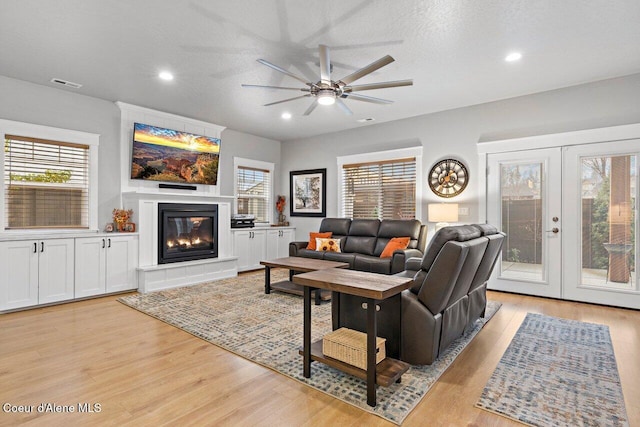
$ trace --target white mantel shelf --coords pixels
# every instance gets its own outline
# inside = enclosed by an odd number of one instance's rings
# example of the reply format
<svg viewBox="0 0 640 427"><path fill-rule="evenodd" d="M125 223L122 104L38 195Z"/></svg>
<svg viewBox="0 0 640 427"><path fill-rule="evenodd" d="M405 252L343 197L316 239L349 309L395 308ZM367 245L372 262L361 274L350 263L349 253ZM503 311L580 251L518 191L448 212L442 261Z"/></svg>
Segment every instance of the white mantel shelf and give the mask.
<svg viewBox="0 0 640 427"><path fill-rule="evenodd" d="M131 191L122 193L122 198L133 199L156 200L171 198L173 200L179 199L184 200L186 204L189 201L194 201L203 203L218 200L232 201L236 199L234 196L202 194L196 193L191 193L187 191L182 192L168 191L163 191L160 189L156 192L151 192L147 190L143 191Z"/></svg>

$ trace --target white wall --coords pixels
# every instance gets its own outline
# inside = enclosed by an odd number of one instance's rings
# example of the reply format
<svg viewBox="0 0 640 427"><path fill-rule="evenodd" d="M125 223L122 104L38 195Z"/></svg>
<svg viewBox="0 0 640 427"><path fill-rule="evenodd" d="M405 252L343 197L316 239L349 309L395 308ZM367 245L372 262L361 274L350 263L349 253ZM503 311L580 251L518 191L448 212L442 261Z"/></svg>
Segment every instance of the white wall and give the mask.
<svg viewBox="0 0 640 427"><path fill-rule="evenodd" d="M121 189L120 130L120 110L114 102L86 96L78 93L0 76L0 118L18 121L100 134L99 157L98 206L98 222L99 226L111 221L111 213L114 208L122 206L120 194ZM227 129L221 134L220 195L233 195L233 157L237 156L276 163L275 191L280 194L278 167L280 163L280 142Z"/></svg>
<svg viewBox="0 0 640 427"><path fill-rule="evenodd" d="M423 146L423 172L426 180L428 170L437 160L451 156L462 160L468 167L471 182L463 193L452 200L470 209L470 216L460 218L460 222L473 222L478 220L479 199L484 197L484 192L478 187L478 175L485 172L479 171L476 147L478 143L494 140L635 123L640 123L640 73L629 76L447 111L385 123L363 126L362 128L283 143L282 149L281 188L288 189L289 170L327 168L327 217L336 216L338 212L336 192L338 174L336 157L351 154L363 153L419 145ZM321 219L292 217L289 222L296 227L296 240L307 240L308 232L318 230ZM419 184L423 186L423 218L418 218L425 222L428 203L442 201L429 190L426 181ZM352 108L357 112L357 105L353 102Z"/></svg>

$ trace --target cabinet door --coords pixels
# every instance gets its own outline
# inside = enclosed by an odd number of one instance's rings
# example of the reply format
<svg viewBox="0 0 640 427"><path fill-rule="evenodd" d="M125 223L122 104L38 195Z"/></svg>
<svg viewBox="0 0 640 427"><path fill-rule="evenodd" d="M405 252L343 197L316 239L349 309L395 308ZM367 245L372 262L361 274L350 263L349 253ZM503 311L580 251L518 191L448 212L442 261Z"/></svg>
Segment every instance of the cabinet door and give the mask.
<svg viewBox="0 0 640 427"><path fill-rule="evenodd" d="M0 310L5 310L25 307L38 304L38 249L36 241L9 241L5 242L0 242Z"/></svg>
<svg viewBox="0 0 640 427"><path fill-rule="evenodd" d="M282 229L278 241L278 246L277 257L280 258L289 256L289 243L294 240L294 236L295 230L291 229Z"/></svg>
<svg viewBox="0 0 640 427"><path fill-rule="evenodd" d="M265 255L267 260L271 260L279 258L279 246L280 234L281 230L277 229L271 229L267 231L266 242L266 253Z"/></svg>
<svg viewBox="0 0 640 427"><path fill-rule="evenodd" d="M105 281L105 264L106 238L100 237L92 237L90 238L77 238L75 241L75 298L79 298L102 294L106 292Z"/></svg>
<svg viewBox="0 0 640 427"><path fill-rule="evenodd" d="M266 247L267 235L266 230L256 230L252 232L252 236L249 242L250 255L249 268L251 269L255 269L264 268L260 265L260 261L265 260L266 254Z"/></svg>
<svg viewBox="0 0 640 427"><path fill-rule="evenodd" d="M74 298L74 239L53 239L51 240L42 240L38 242L39 267L38 271L39 283L39 304L66 300Z"/></svg>
<svg viewBox="0 0 640 427"><path fill-rule="evenodd" d="M238 271L245 271L249 269L250 255L249 257L250 239L250 231L233 231L233 254L238 258L237 263Z"/></svg>
<svg viewBox="0 0 640 427"><path fill-rule="evenodd" d="M137 236L115 236L107 238L106 259L106 292L116 292L126 290L137 289L137 276L136 272L138 251L138 240Z"/></svg>

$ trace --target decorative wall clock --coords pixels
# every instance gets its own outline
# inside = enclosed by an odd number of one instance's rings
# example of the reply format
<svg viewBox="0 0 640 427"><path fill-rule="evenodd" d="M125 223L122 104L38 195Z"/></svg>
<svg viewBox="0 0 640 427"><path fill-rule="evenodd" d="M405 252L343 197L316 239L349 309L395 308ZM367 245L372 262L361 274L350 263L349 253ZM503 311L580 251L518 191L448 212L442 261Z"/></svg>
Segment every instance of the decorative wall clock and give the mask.
<svg viewBox="0 0 640 427"><path fill-rule="evenodd" d="M468 181L468 174L466 166L458 160L452 159L445 159L434 164L430 171L428 179L429 186L434 193L440 197L449 198L453 197L459 194L466 188Z"/></svg>

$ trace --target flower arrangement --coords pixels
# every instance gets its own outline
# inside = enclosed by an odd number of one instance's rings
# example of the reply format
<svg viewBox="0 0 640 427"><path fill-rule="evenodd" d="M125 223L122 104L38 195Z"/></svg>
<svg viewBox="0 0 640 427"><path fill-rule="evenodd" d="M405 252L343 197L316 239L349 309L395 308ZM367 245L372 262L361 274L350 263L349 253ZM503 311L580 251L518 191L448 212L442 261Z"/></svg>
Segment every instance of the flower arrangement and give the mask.
<svg viewBox="0 0 640 427"><path fill-rule="evenodd" d="M127 223L133 214L133 210L131 209L127 210L123 209L119 209L115 208L112 213L114 222L115 222L118 231L124 231L124 224Z"/></svg>
<svg viewBox="0 0 640 427"><path fill-rule="evenodd" d="M276 206L276 210L280 213L278 214L282 214L284 210L286 202L285 196L283 195L278 195L277 197Z"/></svg>
<svg viewBox="0 0 640 427"><path fill-rule="evenodd" d="M284 225L285 223L285 217L283 213L285 207L286 201L286 199L284 195L278 195L277 198L276 205L276 209L279 213L278 218L278 224L280 225Z"/></svg>

